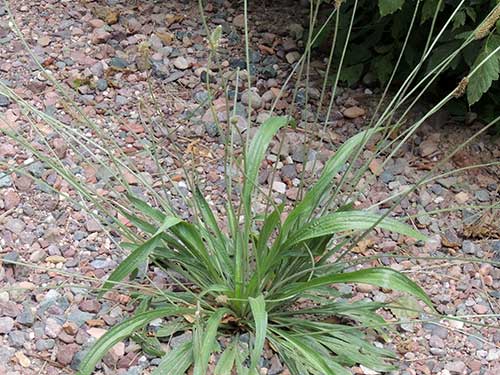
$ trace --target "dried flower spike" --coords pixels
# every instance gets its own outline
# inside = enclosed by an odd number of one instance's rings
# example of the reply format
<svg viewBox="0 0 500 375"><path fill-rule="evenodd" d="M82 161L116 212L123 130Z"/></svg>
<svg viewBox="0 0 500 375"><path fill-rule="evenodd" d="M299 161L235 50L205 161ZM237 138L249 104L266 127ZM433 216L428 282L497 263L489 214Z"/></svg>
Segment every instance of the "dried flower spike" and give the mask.
<svg viewBox="0 0 500 375"><path fill-rule="evenodd" d="M497 5L497 6L493 11L476 30L474 34L475 39L478 40L482 39L488 35L490 31L496 23L500 18L500 5Z"/></svg>
<svg viewBox="0 0 500 375"><path fill-rule="evenodd" d="M469 83L469 79L468 77L464 77L459 83L453 93L453 95L455 98L459 98L464 95L465 92L468 84Z"/></svg>

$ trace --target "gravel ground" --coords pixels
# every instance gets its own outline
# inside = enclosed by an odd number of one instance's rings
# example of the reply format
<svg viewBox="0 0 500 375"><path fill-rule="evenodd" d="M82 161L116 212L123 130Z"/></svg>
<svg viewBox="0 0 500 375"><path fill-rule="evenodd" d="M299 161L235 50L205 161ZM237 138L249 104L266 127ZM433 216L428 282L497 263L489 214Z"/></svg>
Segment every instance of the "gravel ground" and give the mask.
<svg viewBox="0 0 500 375"><path fill-rule="evenodd" d="M64 0L32 1L12 0L11 8L19 27L36 56L58 81L74 89L74 98L86 114L115 137L123 152L132 157L146 179L154 179L158 173L153 159L141 156L144 134L151 127L166 147L175 143L185 156L165 155L163 165L179 189L186 189L181 166L189 165L196 169L211 203L222 213L223 201L223 148L210 111L204 106L207 57L203 28L193 1L68 1ZM85 347L134 310L130 298L118 292L109 293L100 301L87 291L115 267L123 256L93 219L34 179L0 169L0 295L0 374L71 374L78 365ZM474 257L486 260L500 260L500 221L497 213L488 211L479 216L469 209L433 215L429 212L461 205L487 205L499 200L499 168L491 165L436 179L404 199L397 213L408 215L420 214L413 223L432 239L424 245L392 235L377 232L360 244L351 258L384 253L403 255L373 261L373 265L386 265L406 272L428 292L440 313L461 316L484 327L453 320L433 320L421 315L422 321L396 325L388 345L403 357L399 374L500 374L500 333L498 328L500 269L485 262L409 259L402 256L443 257ZM304 120L297 130L286 130L281 151L276 141L265 162L260 183L271 186L276 202L292 203L296 198L303 168L309 179L313 163L318 170L343 140L364 126L377 95L368 88L340 90L329 129L316 129L308 153L303 152L307 129L311 129L321 87L320 72L324 64L320 61L312 63L310 96L299 90L295 113ZM256 77L255 91L243 91L236 108L238 128L247 129L245 104L251 99L253 120L259 124L300 54L303 11L285 11L274 3L272 7L256 4L250 10L252 70ZM429 120L381 172L379 166L383 160L374 160L364 180L368 187L357 203L362 207L368 206L416 182L454 146L464 141L480 127L472 118L469 125L453 124L443 111ZM9 29L5 9L0 6L0 79L41 110L72 124L71 118L62 112L63 99L37 69L21 43ZM222 76L238 67L245 69L242 47L242 8L217 0L206 7L210 27L221 24L224 36L220 53ZM128 342L117 344L106 357L99 374L148 374L158 360L142 354L136 344ZM0 137L0 162L12 165L27 165L30 174L62 192L71 192L71 188L46 166L5 137ZM443 172L500 159L500 143L483 134L443 166ZM75 156L64 141L56 136L50 139L59 157L104 195L114 193L104 189L110 176ZM0 111L9 125L23 130L27 125L18 106L0 95ZM397 295L362 285L347 288L353 299L389 300ZM285 374L289 373L271 351L264 361L263 374ZM291 91L276 106L278 112L290 107ZM150 276L160 285L167 282L159 270L151 269ZM220 119L224 120L223 101L216 97L215 105ZM352 368L353 374L374 374L369 368ZM401 318L396 311L385 311L388 319ZM160 107L151 104L149 83ZM29 262L31 267L10 264L6 261ZM145 41L152 60L144 59ZM172 193L179 207L184 209L182 201ZM276 162L279 174L269 173ZM371 157L369 149L362 156Z"/></svg>

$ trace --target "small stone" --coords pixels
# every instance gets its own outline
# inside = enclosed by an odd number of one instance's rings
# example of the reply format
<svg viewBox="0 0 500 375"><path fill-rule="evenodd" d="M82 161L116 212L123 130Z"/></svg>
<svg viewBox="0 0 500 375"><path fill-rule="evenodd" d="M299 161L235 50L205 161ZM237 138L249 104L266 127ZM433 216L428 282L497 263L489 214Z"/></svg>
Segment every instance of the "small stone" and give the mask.
<svg viewBox="0 0 500 375"><path fill-rule="evenodd" d="M248 90L241 94L241 102L245 105L250 105L253 109L257 109L261 108L262 104L262 99L259 95L255 90Z"/></svg>
<svg viewBox="0 0 500 375"><path fill-rule="evenodd" d="M286 184L280 181L274 181L272 185L272 187L273 191L277 192L281 194L284 194L286 191Z"/></svg>
<svg viewBox="0 0 500 375"><path fill-rule="evenodd" d="M94 312L94 313L99 311L101 307L101 303L96 300L92 299L90 300L85 300L81 302L79 306L80 310L84 311L85 312Z"/></svg>
<svg viewBox="0 0 500 375"><path fill-rule="evenodd" d="M27 368L31 365L31 362L29 358L22 352L17 352L16 351L15 356L19 363L22 367Z"/></svg>
<svg viewBox="0 0 500 375"><path fill-rule="evenodd" d="M25 333L21 331L11 331L9 334L9 341L12 346L18 348L22 348L26 340L25 339Z"/></svg>
<svg viewBox="0 0 500 375"><path fill-rule="evenodd" d="M470 198L469 199L469 194L465 192L460 192L455 195L455 200L460 204L465 204Z"/></svg>
<svg viewBox="0 0 500 375"><path fill-rule="evenodd" d="M49 255L45 260L46 262L55 264L59 263L63 263L66 262L66 258L60 255Z"/></svg>
<svg viewBox="0 0 500 375"><path fill-rule="evenodd" d="M429 340L429 344L433 347L438 348L444 348L445 344L444 340L442 338L432 335Z"/></svg>
<svg viewBox="0 0 500 375"><path fill-rule="evenodd" d="M53 339L40 339L35 342L35 346L38 352L39 351L40 352L54 348L55 344L55 340Z"/></svg>
<svg viewBox="0 0 500 375"><path fill-rule="evenodd" d="M96 86L97 90L101 91L105 91L108 87L108 84L106 79L98 79L96 83Z"/></svg>
<svg viewBox="0 0 500 375"><path fill-rule="evenodd" d="M449 371L453 374L462 374L466 369L466 364L462 361L456 361L452 362L449 362L445 364L445 369Z"/></svg>
<svg viewBox="0 0 500 375"><path fill-rule="evenodd" d="M96 28L91 35L91 42L94 44L99 44L104 43L110 39L111 39L112 35L108 32L101 28Z"/></svg>
<svg viewBox="0 0 500 375"><path fill-rule="evenodd" d="M85 222L85 227L88 232L92 233L96 232L100 232L102 229L100 224L94 219L90 219Z"/></svg>
<svg viewBox="0 0 500 375"><path fill-rule="evenodd" d="M57 338L60 333L62 329L62 325L58 323L55 319L51 318L47 318L46 322L45 323L45 330L44 330L46 335L51 338Z"/></svg>
<svg viewBox="0 0 500 375"><path fill-rule="evenodd" d="M462 250L467 254L474 254L476 251L476 246L473 242L469 240L464 240L462 246Z"/></svg>
<svg viewBox="0 0 500 375"><path fill-rule="evenodd" d="M26 305L23 305L23 311L17 316L16 321L20 324L24 325L29 326L33 325L35 318L33 312L31 308L28 304L24 304Z"/></svg>
<svg viewBox="0 0 500 375"><path fill-rule="evenodd" d="M447 229L443 234L441 237L441 241L443 246L450 248L456 248L460 247L460 240L457 235L455 231L452 229Z"/></svg>
<svg viewBox="0 0 500 375"><path fill-rule="evenodd" d="M490 200L490 196L488 191L483 189L475 192L475 198L481 202L486 202Z"/></svg>
<svg viewBox="0 0 500 375"><path fill-rule="evenodd" d="M0 317L0 334L6 334L10 332L13 328L14 326L14 319L13 319L10 317Z"/></svg>
<svg viewBox="0 0 500 375"><path fill-rule="evenodd" d="M436 142L432 139L429 139L422 142L419 147L420 155L423 157L427 157L433 154L438 151L438 147Z"/></svg>
<svg viewBox="0 0 500 375"><path fill-rule="evenodd" d="M11 218L10 220L9 218L5 224L5 228L12 232L16 234L18 234L22 233L25 228L25 225L23 221L19 219L13 219Z"/></svg>
<svg viewBox="0 0 500 375"><path fill-rule="evenodd" d="M44 47L48 46L51 42L51 39L47 36L42 36L42 37L38 39L38 44L43 47Z"/></svg>
<svg viewBox="0 0 500 375"><path fill-rule="evenodd" d="M190 66L190 64L186 58L182 56L178 56L173 62L174 66L178 69L181 70L185 70L189 68Z"/></svg>
<svg viewBox="0 0 500 375"><path fill-rule="evenodd" d="M93 27L94 28L100 28L104 26L105 26L105 22L100 19L96 18L97 19L90 19L92 20L88 21L89 25Z"/></svg>
<svg viewBox="0 0 500 375"><path fill-rule="evenodd" d="M10 99L6 96L0 94L0 107L8 107L10 104Z"/></svg>
<svg viewBox="0 0 500 375"><path fill-rule="evenodd" d="M239 14L233 18L233 25L238 28L244 28L245 17L244 14Z"/></svg>
<svg viewBox="0 0 500 375"><path fill-rule="evenodd" d="M111 57L109 64L110 66L115 68L118 69L125 69L129 65L127 61L124 59L116 56L112 58Z"/></svg>
<svg viewBox="0 0 500 375"><path fill-rule="evenodd" d="M289 64L293 64L298 61L301 57L301 55L300 53L296 51L294 51L287 53L285 56L286 59Z"/></svg>
<svg viewBox="0 0 500 375"><path fill-rule="evenodd" d="M485 314L487 313L489 309L488 306L486 306L482 304L476 304L473 306L473 310L478 314Z"/></svg>
<svg viewBox="0 0 500 375"><path fill-rule="evenodd" d="M343 115L347 118L352 119L365 115L366 111L362 108L357 106L353 106L348 108L343 111Z"/></svg>
<svg viewBox="0 0 500 375"><path fill-rule="evenodd" d="M72 361L75 354L80 349L79 345L75 344L71 344L58 346L57 355L56 354L57 361L61 364L65 366L69 365Z"/></svg>

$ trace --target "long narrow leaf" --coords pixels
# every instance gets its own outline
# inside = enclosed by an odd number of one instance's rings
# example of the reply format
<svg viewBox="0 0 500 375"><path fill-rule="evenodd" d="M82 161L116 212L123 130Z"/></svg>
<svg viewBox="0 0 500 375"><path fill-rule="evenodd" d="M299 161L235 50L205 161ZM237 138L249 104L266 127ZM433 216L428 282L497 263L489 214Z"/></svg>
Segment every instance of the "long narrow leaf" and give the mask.
<svg viewBox="0 0 500 375"><path fill-rule="evenodd" d="M145 262L149 254L152 253L161 240L161 236L157 235L151 238L138 247L128 256L123 260L120 264L111 274L108 279L104 284L102 288L101 294L110 289L116 283L121 281L127 276L133 272L141 263Z"/></svg>
<svg viewBox="0 0 500 375"><path fill-rule="evenodd" d="M175 315L189 314L194 313L192 309L173 307L167 307L139 314L122 322L115 326L101 337L97 341L91 348L81 363L79 370L78 375L91 375L96 365L115 344L127 337L137 330L143 327L150 322L156 319L168 316Z"/></svg>
<svg viewBox="0 0 500 375"><path fill-rule="evenodd" d="M283 291L283 295L287 297L325 285L340 283L363 283L403 292L408 293L420 299L432 308L432 302L425 292L415 283L403 274L390 268L370 268L352 272L329 275L312 279L309 281L295 284L290 286Z"/></svg>
<svg viewBox="0 0 500 375"><path fill-rule="evenodd" d="M234 366L235 359L236 355L236 345L233 341L224 351L221 355L214 371L214 375L230 375Z"/></svg>
<svg viewBox="0 0 500 375"><path fill-rule="evenodd" d="M267 329L268 317L266 310L265 301L263 295L260 295L256 298L249 297L249 301L255 325L255 340L251 356L250 369L255 369L258 363L260 357L262 353L265 341Z"/></svg>
<svg viewBox="0 0 500 375"><path fill-rule="evenodd" d="M217 335L217 331L221 320L224 314L228 313L230 311L226 309L220 309L212 314L207 323L206 328L203 332L203 337L202 342L194 362L194 368L193 375L206 375L209 359L213 351L214 345Z"/></svg>
<svg viewBox="0 0 500 375"><path fill-rule="evenodd" d="M321 217L312 221L306 226L295 233L286 241L282 248L285 250L303 241L345 231L356 230L366 230L375 225L381 216L373 213L360 211L342 211ZM375 226L387 230L402 234L421 240L426 240L426 237L409 226L394 219L384 218Z"/></svg>
<svg viewBox="0 0 500 375"><path fill-rule="evenodd" d="M152 375L183 375L192 363L193 361L192 346L192 342L188 341L173 349L162 358L157 368L153 371Z"/></svg>

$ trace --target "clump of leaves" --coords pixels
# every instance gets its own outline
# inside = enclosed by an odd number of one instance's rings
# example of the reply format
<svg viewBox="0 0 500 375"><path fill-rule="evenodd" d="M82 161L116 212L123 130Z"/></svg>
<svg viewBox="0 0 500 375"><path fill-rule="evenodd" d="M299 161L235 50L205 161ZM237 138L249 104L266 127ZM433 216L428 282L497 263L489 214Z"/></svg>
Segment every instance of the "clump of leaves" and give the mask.
<svg viewBox="0 0 500 375"><path fill-rule="evenodd" d="M346 236L375 227L424 240L424 236L401 222L375 213L344 208L317 216L317 210L330 196L335 177L372 132L363 132L346 141L326 164L320 178L283 220L283 206L276 207L265 216L255 216L251 201L258 182L258 171L272 137L289 122L286 117L275 117L266 121L259 129L246 150L240 205L236 208L228 200L226 208L229 224L226 233L219 225L215 215L200 190L195 189L193 202L197 217L192 221L184 221L172 213L154 208L135 196L128 196L135 213L122 211L132 224L148 234L147 241L127 244L133 251L114 271L102 289L107 290L130 274L148 258L170 275L173 271L191 285L177 292L165 291L149 301L149 308L113 328L94 344L81 365L80 374L90 374L98 362L112 346L155 319L176 316L189 316L171 321L158 331L172 334L179 330L193 330L192 340L166 354L154 374L181 374L193 364L195 374L206 374L212 353L222 352L215 373L228 375L234 366L240 374L250 373L257 374L264 345L266 341L275 349L293 373L349 374L343 367L359 363L375 370L383 371L393 367L386 361L395 358L389 351L375 347L365 340L361 329L354 329L357 323L370 323L379 329L383 320L376 312L382 305L376 302L348 302L337 299L340 293L330 285L346 283L364 283L408 293L430 305L430 301L422 289L401 273L389 268L373 268L349 271L340 264L328 261L345 243ZM353 324L331 323L325 318L340 317ZM216 340L221 336L228 337L228 344L223 349ZM308 304L297 303L305 298L314 302Z"/></svg>
<svg viewBox="0 0 500 375"><path fill-rule="evenodd" d="M441 23L450 22L452 27L437 35L436 44L429 59L424 64L421 74L427 74L454 52L474 33L473 40L457 54L430 91L439 99L443 92L456 85L464 75L478 67L487 55L494 53L494 57L480 67L470 79L463 98L452 103L451 110L463 114L469 106L477 104L484 118L492 119L496 115L495 110L500 104L500 89L498 82L500 71L500 4L495 0L488 1L464 0L459 2L440 0L411 1L399 0L381 0L375 1L359 0L356 7L353 1L347 1L340 10L342 14L339 29L339 39L344 40L350 30L351 48L345 53L345 67L341 73L340 78L349 85L359 82L366 73L365 82L370 83L374 79L383 84L387 83L395 67L398 66L395 80L403 80L419 62L429 43L429 35L435 33L435 26ZM329 48L324 41L334 28L331 23L322 33L315 44L323 49ZM356 13L355 25L350 29L349 21L355 9ZM412 25L415 30L408 38L407 25ZM405 48L404 58L398 62L400 51ZM340 59L340 51L335 51L336 58Z"/></svg>

